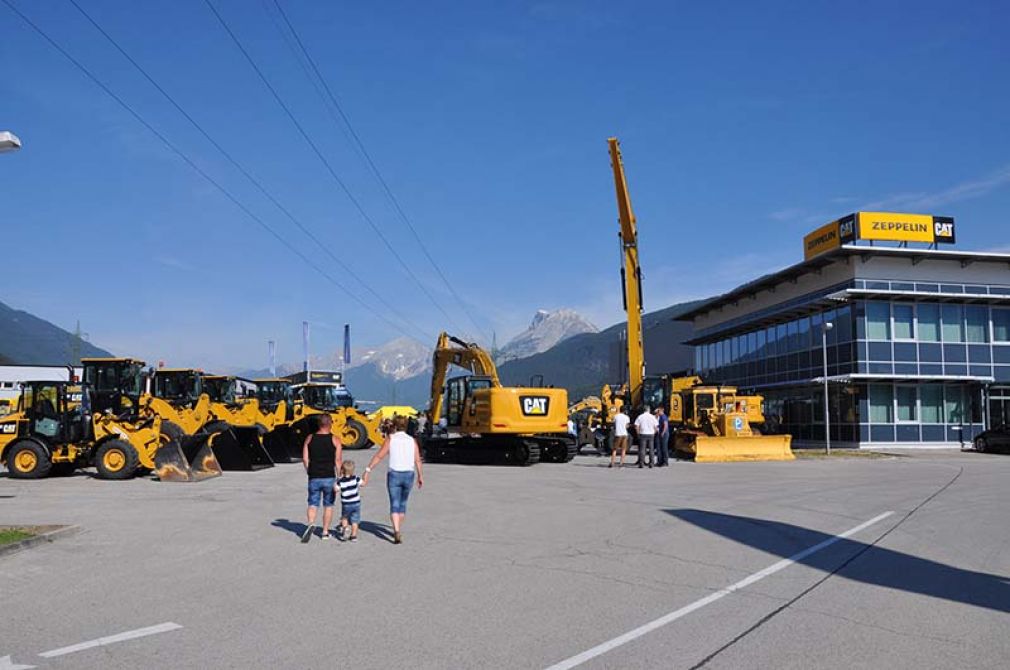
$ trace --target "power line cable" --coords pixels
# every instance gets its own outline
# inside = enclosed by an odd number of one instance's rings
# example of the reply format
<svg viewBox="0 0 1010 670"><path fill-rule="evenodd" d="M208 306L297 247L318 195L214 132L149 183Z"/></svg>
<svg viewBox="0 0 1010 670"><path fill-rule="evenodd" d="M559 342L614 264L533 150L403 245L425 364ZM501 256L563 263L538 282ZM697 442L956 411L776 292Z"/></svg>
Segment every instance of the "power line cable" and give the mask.
<svg viewBox="0 0 1010 670"><path fill-rule="evenodd" d="M395 212L411 232L420 249L478 333L486 337L486 334L477 322L469 309L430 252L368 151L360 137L302 40L298 32L295 28L278 0L272 0L274 4L297 44L299 49L326 92L328 98L338 113L369 168Z"/></svg>
<svg viewBox="0 0 1010 670"><path fill-rule="evenodd" d="M188 155L174 145L171 141L148 122L143 117L85 66L22 12L9 0L2 0L15 14L57 51L157 138L170 150L261 227L293 253L364 308L372 313L399 332L407 334L402 327L396 324L359 297L290 243L192 160Z"/></svg>
<svg viewBox="0 0 1010 670"><path fill-rule="evenodd" d="M91 15L86 12L76 0L68 0L92 25L193 127L266 198L272 203L300 230L342 269L348 275L364 287L384 307L404 323L419 333L425 333L424 329L413 323L387 301L335 254L309 229L218 142L102 27Z"/></svg>
<svg viewBox="0 0 1010 670"><path fill-rule="evenodd" d="M270 82L224 18L210 0L203 0L257 75L304 139L325 167L328 173L350 201L361 217L366 222L408 275L432 303L455 328L459 326L409 266L371 217L366 212L361 204L335 170L319 148Z"/></svg>

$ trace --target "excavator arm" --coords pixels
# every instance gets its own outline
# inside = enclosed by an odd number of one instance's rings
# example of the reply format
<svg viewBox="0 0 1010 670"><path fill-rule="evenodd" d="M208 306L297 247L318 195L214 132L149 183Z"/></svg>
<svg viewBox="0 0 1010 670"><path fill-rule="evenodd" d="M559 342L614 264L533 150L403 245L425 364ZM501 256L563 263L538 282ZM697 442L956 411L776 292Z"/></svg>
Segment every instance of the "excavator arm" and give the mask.
<svg viewBox="0 0 1010 670"><path fill-rule="evenodd" d="M608 143L615 184L620 226L620 238L622 250L622 267L621 271L625 308L627 315L627 359L628 365L629 399L632 409L642 406L643 396L642 386L645 372L644 351L642 332L642 296L636 220L632 210L631 201L617 138L609 138Z"/></svg>
<svg viewBox="0 0 1010 670"><path fill-rule="evenodd" d="M444 396L444 387L449 367L455 365L468 369L474 374L491 378L492 387L499 388L501 384L495 363L489 353L475 343L467 343L442 331L438 338L433 357L433 367L430 397L431 421L438 421L441 413Z"/></svg>

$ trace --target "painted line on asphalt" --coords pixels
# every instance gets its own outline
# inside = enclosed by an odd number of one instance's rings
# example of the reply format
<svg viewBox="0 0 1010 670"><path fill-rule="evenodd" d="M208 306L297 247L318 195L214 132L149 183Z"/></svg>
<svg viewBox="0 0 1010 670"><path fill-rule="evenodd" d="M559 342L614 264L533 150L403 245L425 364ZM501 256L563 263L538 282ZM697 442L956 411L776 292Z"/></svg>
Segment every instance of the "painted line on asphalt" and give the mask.
<svg viewBox="0 0 1010 670"><path fill-rule="evenodd" d="M53 650L40 653L39 656L46 658L57 657L101 646L105 646L139 638L177 630L184 627L171 621L147 627L128 631L114 635L100 638Z"/></svg>
<svg viewBox="0 0 1010 670"><path fill-rule="evenodd" d="M848 530L801 551L712 594L612 639L553 665L549 666L546 670L569 670L658 629L710 604L734 592L747 587L762 579L782 570L835 543L859 532L893 515L893 511L888 511L877 516Z"/></svg>

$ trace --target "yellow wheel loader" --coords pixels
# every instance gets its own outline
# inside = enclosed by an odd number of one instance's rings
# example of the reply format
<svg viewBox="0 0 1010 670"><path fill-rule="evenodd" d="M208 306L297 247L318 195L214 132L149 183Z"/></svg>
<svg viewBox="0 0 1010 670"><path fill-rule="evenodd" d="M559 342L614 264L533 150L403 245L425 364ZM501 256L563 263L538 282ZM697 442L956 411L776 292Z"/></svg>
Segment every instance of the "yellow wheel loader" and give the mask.
<svg viewBox="0 0 1010 670"><path fill-rule="evenodd" d="M288 447L274 439L267 439L268 434L286 421L286 404L278 403L273 412L262 412L258 397L240 397L239 377L222 375L204 375L202 381L204 390L210 399L210 417L209 430L227 426L238 439L244 441L258 440L273 463L287 463L300 459L300 454L296 457Z"/></svg>
<svg viewBox="0 0 1010 670"><path fill-rule="evenodd" d="M342 372L315 370L287 376L293 399L291 418L294 431L302 438L315 430L317 416L324 413L331 415L333 433L339 437L343 448L353 450L370 448L372 444L381 444L384 439L379 429L380 420L376 417L370 417L356 407L353 397L343 382Z"/></svg>
<svg viewBox="0 0 1010 670"><path fill-rule="evenodd" d="M109 412L92 413L92 389L87 385L80 385L70 382L31 381L22 383L22 395L16 411L0 419L0 461L8 468L11 477L27 479L42 478L52 473L67 472L94 465L100 478L118 480L131 478L140 472L151 471L164 481L177 481L175 473L180 461L184 460L179 444L162 433L160 418L156 416L134 420L118 417Z"/></svg>
<svg viewBox="0 0 1010 670"><path fill-rule="evenodd" d="M205 435L222 470L249 471L272 467L275 463L263 445L258 428L254 425L235 425L226 420L214 418L214 405L204 388L204 373L200 370L189 368L157 368L152 377L153 396L166 402L171 406L187 431L195 428L194 436ZM223 414L223 409L219 404L217 410Z"/></svg>
<svg viewBox="0 0 1010 670"><path fill-rule="evenodd" d="M568 431L568 397L565 389L534 387L505 387L501 384L493 358L477 344L465 342L444 332L439 335L434 352L430 407L433 421L429 421L421 441L425 460L437 462L495 463L530 465L539 462L568 462L577 454L577 444ZM471 374L446 379L452 365L468 369Z"/></svg>
<svg viewBox="0 0 1010 670"><path fill-rule="evenodd" d="M156 419L160 426L160 440L165 446L156 453L154 472L162 481L200 481L221 475L221 469L209 445L207 435L194 435L193 427L197 418L192 412L180 413L168 402L149 393L147 386L150 380L144 369L144 361L131 358L105 357L82 358L84 381L92 391L92 411L97 415L109 414L136 422ZM204 403L201 411L205 412L209 403Z"/></svg>

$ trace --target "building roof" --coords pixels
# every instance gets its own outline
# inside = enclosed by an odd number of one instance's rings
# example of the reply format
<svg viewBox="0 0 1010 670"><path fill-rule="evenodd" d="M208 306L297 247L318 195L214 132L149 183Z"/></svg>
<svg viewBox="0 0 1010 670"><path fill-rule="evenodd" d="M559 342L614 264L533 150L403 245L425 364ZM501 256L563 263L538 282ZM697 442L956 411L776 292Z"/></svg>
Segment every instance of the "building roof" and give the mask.
<svg viewBox="0 0 1010 670"><path fill-rule="evenodd" d="M673 320L692 321L702 315L774 287L788 281L794 281L805 275L814 273L836 262L855 256L864 258L879 257L907 258L913 265L926 260L946 260L960 262L963 268L975 262L991 262L1006 263L1010 269L1010 253L959 251L873 246L848 244L818 256L766 275L737 287L677 316Z"/></svg>

